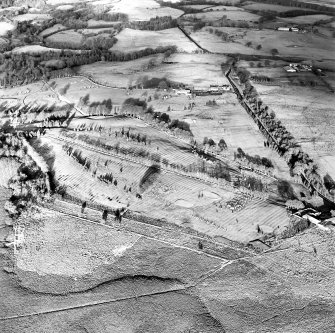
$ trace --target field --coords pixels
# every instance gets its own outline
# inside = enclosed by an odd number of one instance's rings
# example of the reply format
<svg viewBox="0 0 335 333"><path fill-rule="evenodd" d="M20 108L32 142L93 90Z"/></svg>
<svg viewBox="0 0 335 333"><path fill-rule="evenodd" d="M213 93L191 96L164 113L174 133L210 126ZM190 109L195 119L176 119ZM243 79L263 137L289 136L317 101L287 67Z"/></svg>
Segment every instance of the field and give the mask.
<svg viewBox="0 0 335 333"><path fill-rule="evenodd" d="M52 46L56 44L57 45L62 45L62 48L79 48L81 47L84 40L84 39L83 35L78 32L72 30L68 30L63 32L58 32L46 38L46 41L47 45L51 45Z"/></svg>
<svg viewBox="0 0 335 333"><path fill-rule="evenodd" d="M49 51L56 52L60 52L61 50L59 49L46 47L39 45L25 45L27 46L23 46L15 48L11 51L14 53L24 53L37 54L47 52L51 52Z"/></svg>
<svg viewBox="0 0 335 333"><path fill-rule="evenodd" d="M46 29L40 33L40 36L45 37L46 37L55 33L59 31L59 30L63 30L67 29L66 27L60 24L57 24L51 27Z"/></svg>
<svg viewBox="0 0 335 333"><path fill-rule="evenodd" d="M162 63L163 59L161 55L147 57L127 62L97 63L81 66L78 72L79 74L88 75L98 82L112 86L122 88L140 83L143 77L154 78L165 78L173 82L181 83L198 87L209 87L210 84L228 84L222 73L220 65L224 58L213 56L207 61L209 55L205 55L197 59L190 54L183 54L166 60L167 63Z"/></svg>
<svg viewBox="0 0 335 333"><path fill-rule="evenodd" d="M256 85L257 89L262 99L270 108L274 110L279 119L283 122L290 132L293 133L298 142L307 153L311 155L320 166L322 173L328 172L334 175L334 166L330 162L335 154L333 143L335 139L334 134L335 133L333 125L335 121L331 106L334 101L333 96L326 91L322 90L304 87L272 87ZM296 99L303 94L304 99Z"/></svg>
<svg viewBox="0 0 335 333"><path fill-rule="evenodd" d="M213 34L210 34L207 29L203 29L198 31L191 34L191 37L202 46L202 47L211 52L218 53L226 53L226 54L230 53L251 54L263 54L264 51L255 49L247 46L239 39L235 42L225 42L219 37Z"/></svg>
<svg viewBox="0 0 335 333"><path fill-rule="evenodd" d="M51 19L51 15L47 14L33 14L27 13L29 14L24 14L16 16L14 19L14 21L18 22L31 21L44 21L49 20Z"/></svg>
<svg viewBox="0 0 335 333"><path fill-rule="evenodd" d="M281 20L287 23L302 24L314 24L317 22L324 20L331 20L333 16L318 14L315 15L299 16L298 16L290 18L281 18Z"/></svg>
<svg viewBox="0 0 335 333"><path fill-rule="evenodd" d="M163 242L125 230L121 227L113 227L91 222L84 218L77 218L45 209L41 210L25 221L21 221L20 225L24 228L24 245L16 252L16 265L17 273L22 279L22 285L31 290L56 294L62 294L88 290L107 282L133 276L164 278L173 282L189 283L200 278L204 272L220 266L225 260L221 258L209 257L189 248ZM170 250L172 261L164 255ZM161 258L161 260L151 260L154 258Z"/></svg>
<svg viewBox="0 0 335 333"><path fill-rule="evenodd" d="M128 52L140 50L150 47L152 48L156 48L160 46L169 46L176 45L178 50L181 52L186 52L190 53L194 52L199 49L190 41L185 36L180 30L176 28L159 31L140 31L127 28L117 35L118 42L112 47L111 51L117 51Z"/></svg>
<svg viewBox="0 0 335 333"><path fill-rule="evenodd" d="M232 6L223 5L219 6L221 5L218 6L213 6L205 9L205 11L227 11L225 10L230 11L236 10L238 11L242 11L240 10L244 8Z"/></svg>
<svg viewBox="0 0 335 333"><path fill-rule="evenodd" d="M116 13L120 12L128 15L129 19L133 21L137 21L148 20L155 17L159 16L170 16L176 18L182 15L183 11L177 9L166 7L160 7L158 3L152 0L144 0L139 4L131 0L122 0L118 1L112 0L113 1L108 0L106 5L111 7L110 13Z"/></svg>
<svg viewBox="0 0 335 333"><path fill-rule="evenodd" d="M200 19L205 22L212 22L216 20L218 20L224 17L229 20L239 21L254 22L258 22L258 20L260 16L246 11L240 10L239 11L235 10L224 10L222 11L207 11L202 13L190 14L185 15L184 18L193 17Z"/></svg>
<svg viewBox="0 0 335 333"><path fill-rule="evenodd" d="M191 34L191 36L203 47L213 52L232 53L255 54L266 54L270 55L272 49L276 48L279 52L279 56L304 57L307 52L310 59L316 60L325 60L330 59L329 55L333 52L334 48L330 38L318 36L311 34L303 34L269 30L254 30L248 29L242 40L240 36L239 30L228 29L228 33L237 34L236 42L225 42L215 35L208 32L206 28ZM257 44L262 46L261 50L256 50ZM252 43L251 47L245 46L248 41ZM221 28L223 32L226 29Z"/></svg>
<svg viewBox="0 0 335 333"><path fill-rule="evenodd" d="M248 10L267 11L275 12L279 13L291 11L301 9L298 7L287 6L277 5L264 3L260 3L256 2L258 3L253 3L245 5L241 8ZM304 8L304 11L309 10Z"/></svg>
<svg viewBox="0 0 335 333"><path fill-rule="evenodd" d="M0 22L0 36L4 36L6 35L8 31L11 31L15 29L13 28L15 28L13 24L6 22Z"/></svg>
<svg viewBox="0 0 335 333"><path fill-rule="evenodd" d="M297 1L302 2L314 4L321 5L332 8L335 8L335 6L332 0L320 0L316 1L306 0L299 0Z"/></svg>

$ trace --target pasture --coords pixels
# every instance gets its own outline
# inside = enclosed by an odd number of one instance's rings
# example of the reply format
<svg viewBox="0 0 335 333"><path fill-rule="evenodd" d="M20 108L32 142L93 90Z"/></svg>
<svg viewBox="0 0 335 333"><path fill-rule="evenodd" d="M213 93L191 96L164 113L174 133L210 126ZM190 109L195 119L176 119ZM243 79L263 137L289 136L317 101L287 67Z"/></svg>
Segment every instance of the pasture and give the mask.
<svg viewBox="0 0 335 333"><path fill-rule="evenodd" d="M268 11L280 13L296 10L302 10L298 7L287 6L272 4L265 3L261 3L255 2L257 3L248 3L242 7L244 9L254 11ZM312 10L304 8L304 11L312 11Z"/></svg>
<svg viewBox="0 0 335 333"><path fill-rule="evenodd" d="M53 34L58 32L62 30L66 30L67 29L64 25L58 24L55 25L51 27L46 29L40 33L40 36L45 37L46 37Z"/></svg>
<svg viewBox="0 0 335 333"><path fill-rule="evenodd" d="M278 50L280 56L288 56L305 58L308 53L308 58L314 60L329 59L329 55L334 51L334 46L330 38L318 36L314 34L307 34L293 33L282 31L276 31L264 29L265 30L248 30L243 40L238 40L237 42L245 45L248 41L252 43L252 49L256 48L257 44L262 46L262 50L254 50L260 53L271 54L271 50L275 48Z"/></svg>
<svg viewBox="0 0 335 333"><path fill-rule="evenodd" d="M188 14L184 16L184 18L193 17L200 19L205 22L211 22L222 19L223 18L228 20L239 21L254 22L258 22L260 16L243 10L230 10L226 9L228 10L218 11L205 11L201 13L192 14Z"/></svg>
<svg viewBox="0 0 335 333"><path fill-rule="evenodd" d="M264 54L264 50L257 50L253 48L246 46L241 39L235 42L228 42L224 41L219 37L214 34L210 34L207 29L203 29L198 31L191 34L191 37L204 48L210 52L227 54L228 53L251 54Z"/></svg>
<svg viewBox="0 0 335 333"><path fill-rule="evenodd" d="M322 5L326 7L335 8L335 4L334 4L333 0L316 0L318 1L314 0L297 0L300 2L305 2L313 4Z"/></svg>
<svg viewBox="0 0 335 333"><path fill-rule="evenodd" d="M49 14L36 14L28 13L26 14L19 15L15 17L14 17L13 21L16 22L23 22L27 21L40 22L49 20L53 17Z"/></svg>
<svg viewBox="0 0 335 333"><path fill-rule="evenodd" d="M152 18L166 16L171 16L172 18L176 18L182 15L184 13L181 10L167 7L161 7L156 1L152 0L142 0L138 2L131 0L121 0L117 1L113 0L109 0L105 5L111 8L109 13L123 13L128 15L130 21L143 21L148 20Z"/></svg>
<svg viewBox="0 0 335 333"><path fill-rule="evenodd" d="M46 47L39 45L24 45L26 46L17 47L12 50L13 53L18 53L18 54L22 53L27 54L38 54L52 51L53 52L61 52L61 50L56 48L52 48Z"/></svg>
<svg viewBox="0 0 335 333"><path fill-rule="evenodd" d="M320 165L320 169L322 173L328 172L334 174L334 165L330 163L335 155L335 148L334 144L335 138L335 133L334 129L335 119L332 107L334 103L334 97L329 92L319 89L303 87L272 87L255 84L257 90L265 104L269 106L275 113L278 118L294 136L303 149ZM304 96L304 99L297 98L297 96Z"/></svg>
<svg viewBox="0 0 335 333"><path fill-rule="evenodd" d="M232 6L222 5L217 5L219 6L214 6L208 7L203 11L210 11L208 12L217 11L231 11L235 10L240 11L244 8L240 7Z"/></svg>
<svg viewBox="0 0 335 333"><path fill-rule="evenodd" d="M296 24L307 24L312 25L320 21L326 20L330 20L334 17L327 15L321 14L318 14L314 15L308 15L298 16L290 18L281 18L280 20L287 23Z"/></svg>
<svg viewBox="0 0 335 333"><path fill-rule="evenodd" d="M61 48L74 48L79 49L81 48L84 41L84 36L80 33L76 31L72 30L68 30L64 31L61 31L54 34L53 34L45 39L46 45L48 45L52 47L55 46Z"/></svg>
<svg viewBox="0 0 335 333"><path fill-rule="evenodd" d="M170 46L175 45L179 52L186 52L190 53L194 52L199 49L177 28L168 29L160 31L142 31L126 28L120 33L116 37L119 41L110 49L113 51L129 52L141 50L147 48L156 48L160 46Z"/></svg>
<svg viewBox="0 0 335 333"><path fill-rule="evenodd" d="M82 66L79 69L78 73L89 76L98 82L106 84L110 86L124 88L129 86L133 86L142 82L144 77L151 78L165 78L171 81L183 83L189 85L201 87L209 87L210 84L227 84L227 80L223 77L220 65L227 60L222 56L207 54L200 54L196 55L190 54L175 54L163 61L163 55L158 55L150 56L135 60L124 62L100 62Z"/></svg>
<svg viewBox="0 0 335 333"><path fill-rule="evenodd" d="M1 22L0 20L0 36L4 36L10 31L14 30L15 28L15 26L11 23L5 22Z"/></svg>

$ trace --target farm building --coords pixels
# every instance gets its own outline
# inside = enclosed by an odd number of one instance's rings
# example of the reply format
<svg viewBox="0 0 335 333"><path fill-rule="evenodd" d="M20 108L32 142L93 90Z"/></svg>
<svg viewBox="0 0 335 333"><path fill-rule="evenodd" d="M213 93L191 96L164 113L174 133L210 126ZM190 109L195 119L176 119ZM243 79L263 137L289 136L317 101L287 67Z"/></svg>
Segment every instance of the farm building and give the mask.
<svg viewBox="0 0 335 333"><path fill-rule="evenodd" d="M283 67L286 72L297 72L297 70L296 69L289 66L285 66Z"/></svg>
<svg viewBox="0 0 335 333"><path fill-rule="evenodd" d="M191 90L189 89L174 89L175 94L178 95L191 95Z"/></svg>
<svg viewBox="0 0 335 333"><path fill-rule="evenodd" d="M261 251L265 251L269 249L271 247L269 246L265 243L259 239L257 239L250 241L248 244L248 246L255 249L256 250Z"/></svg>
<svg viewBox="0 0 335 333"><path fill-rule="evenodd" d="M295 27L278 27L277 30L280 31L295 32L299 32L299 29Z"/></svg>
<svg viewBox="0 0 335 333"><path fill-rule="evenodd" d="M192 90L192 93L198 96L215 95L219 95L223 94L224 91L230 91L231 89L229 85L210 85L210 87L208 88L197 88Z"/></svg>

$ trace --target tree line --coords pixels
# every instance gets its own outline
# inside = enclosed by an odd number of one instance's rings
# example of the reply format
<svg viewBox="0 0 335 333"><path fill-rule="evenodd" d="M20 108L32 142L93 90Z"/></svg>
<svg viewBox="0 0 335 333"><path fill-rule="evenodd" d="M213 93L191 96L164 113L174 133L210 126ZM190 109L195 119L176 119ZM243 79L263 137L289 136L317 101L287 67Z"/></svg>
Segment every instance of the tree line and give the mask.
<svg viewBox="0 0 335 333"><path fill-rule="evenodd" d="M243 95L249 106L254 114L258 119L255 120L260 129L264 126L268 133L266 134L270 143L275 145L280 155L284 157L290 168L291 175L300 177L302 173L306 178L310 185L322 192L328 191L318 171L318 166L308 154L302 150L301 146L297 144L293 136L277 118L274 112L269 110L269 108L260 98L256 90L249 81L250 72L243 68L237 68L235 63L234 66L234 70L244 87L243 91ZM270 138L268 135L269 132Z"/></svg>
<svg viewBox="0 0 335 333"><path fill-rule="evenodd" d="M57 70L44 66L42 63L49 60L56 59L63 61L66 69L93 63L99 61L111 61L115 62L120 61L126 61L133 60L155 54L162 53L168 53L169 55L176 52L176 46L165 46L167 47L148 48L128 53L118 52L113 52L106 50L97 49L85 51L77 53L67 50L61 50L58 52L51 51L38 54L10 53L4 54L0 54L0 65L3 72L3 76L0 80L0 85L3 86L20 85L34 82L41 79L49 80L52 76L52 72Z"/></svg>

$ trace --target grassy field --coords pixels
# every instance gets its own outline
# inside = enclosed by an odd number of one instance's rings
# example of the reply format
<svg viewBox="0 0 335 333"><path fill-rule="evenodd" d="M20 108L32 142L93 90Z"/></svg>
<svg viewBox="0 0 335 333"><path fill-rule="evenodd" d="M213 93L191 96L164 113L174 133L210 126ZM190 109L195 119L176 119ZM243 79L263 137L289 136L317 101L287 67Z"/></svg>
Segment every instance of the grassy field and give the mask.
<svg viewBox="0 0 335 333"><path fill-rule="evenodd" d="M162 55L151 56L131 61L123 62L118 62L104 63L102 62L81 66L78 73L92 77L98 82L121 88L136 84L136 82L141 82L141 78L145 76L149 78L166 78L174 82L178 82L194 86L209 87L210 84L227 84L227 81L223 75L220 67L221 63L227 61L224 57L215 55L205 54L200 55L184 54L176 54L166 59L166 63L162 63L163 59Z"/></svg>
<svg viewBox="0 0 335 333"><path fill-rule="evenodd" d="M328 20L332 19L332 16L319 14L315 14L317 15L298 16L290 18L281 18L281 20L287 23L300 24L311 24L311 25L322 20Z"/></svg>
<svg viewBox="0 0 335 333"><path fill-rule="evenodd" d="M64 312L38 316L31 319L26 318L14 320L9 323L5 323L5 329L14 333L28 333L33 331L37 333L47 332L54 333L61 331L79 332L92 331L101 333L112 327L114 333L148 332L146 333L169 332L182 333L186 331L190 331L200 330L204 333L218 333L223 332L223 325L211 316L198 297L180 292L171 292L162 295L144 296L108 304L104 304L91 308L75 309ZM130 280L128 288L133 287ZM134 287L142 287L138 283Z"/></svg>
<svg viewBox="0 0 335 333"><path fill-rule="evenodd" d="M68 30L66 31L58 32L50 36L45 39L47 45L51 45L52 46L56 44L57 45L62 45L62 48L79 48L83 45L84 38L82 34L76 31L72 30Z"/></svg>
<svg viewBox="0 0 335 333"><path fill-rule="evenodd" d="M335 257L332 243L335 237L331 234L326 236L317 229L312 229L298 236L282 242L281 251L259 255L254 258L235 262L212 276L205 282L199 286L201 297L212 314L222 322L227 323L225 329L229 332L249 332L251 328L255 332L294 332L309 333L316 331L325 333L332 330L334 309L333 303L334 293L331 281L335 278L330 259ZM317 256L313 250L313 244L317 250Z"/></svg>
<svg viewBox="0 0 335 333"><path fill-rule="evenodd" d="M111 7L110 13L116 13L120 12L128 15L129 19L133 21L141 21L148 20L157 16L170 16L176 18L182 15L184 13L181 10L167 7L160 7L158 3L153 0L144 0L139 3L137 3L131 0L121 0L117 1L113 0L108 0L106 5Z"/></svg>
<svg viewBox="0 0 335 333"><path fill-rule="evenodd" d="M12 50L13 53L18 53L18 54L22 53L33 54L38 54L52 51L53 52L61 52L61 50L59 49L46 47L39 45L27 45L25 46L17 47Z"/></svg>
<svg viewBox="0 0 335 333"><path fill-rule="evenodd" d="M37 22L50 20L53 17L49 14L34 14L28 13L26 14L19 15L13 18L15 22L34 21L38 21Z"/></svg>
<svg viewBox="0 0 335 333"><path fill-rule="evenodd" d="M239 7L223 5L218 5L220 6L213 6L206 9L204 10L207 11L227 11L225 10L229 11L238 10L236 11L240 11L244 8Z"/></svg>
<svg viewBox="0 0 335 333"><path fill-rule="evenodd" d="M255 49L250 47L247 47L240 38L235 42L225 42L219 37L214 34L210 34L207 29L203 29L198 31L191 34L191 37L197 42L204 48L211 52L218 53L228 53L251 54L264 54L264 51ZM223 31L226 29L222 29Z"/></svg>
<svg viewBox="0 0 335 333"><path fill-rule="evenodd" d="M92 224L82 219L69 216L44 209L40 209L40 213L36 213L32 218L20 222L24 227L24 245L18 250L15 260L17 273L22 282L22 285L32 290L54 294L61 294L91 289L103 283L126 277L137 276L144 276L170 279L174 281L189 283L200 278L204 272L217 268L226 260L207 256L189 249L152 239L118 228L108 227L102 224ZM169 252L169 256L165 255Z"/></svg>
<svg viewBox="0 0 335 333"><path fill-rule="evenodd" d="M237 43L241 43L243 47L248 42L252 43L252 49L260 54L264 53L271 54L271 50L275 48L279 51L279 56L289 56L305 58L305 55L308 54L309 59L317 60L326 59L330 59L329 55L333 52L334 48L330 38L322 37L312 34L303 34L269 30L248 30L243 40L237 40ZM261 45L262 49L258 51L254 49L257 45Z"/></svg>
<svg viewBox="0 0 335 333"><path fill-rule="evenodd" d="M334 175L334 166L330 162L335 154L333 142L335 141L333 124L335 123L334 114L331 107L334 101L334 97L328 92L323 90L304 87L269 87L256 84L256 88L262 99L276 114L286 127L294 136L301 145L304 151L311 155L319 165L322 173L328 172ZM297 96L304 96L304 99L298 99Z"/></svg>
<svg viewBox="0 0 335 333"><path fill-rule="evenodd" d="M0 36L4 36L6 35L8 31L10 31L14 30L15 26L13 24L6 22L0 22Z"/></svg>
<svg viewBox="0 0 335 333"><path fill-rule="evenodd" d="M299 2L303 2L308 3L321 5L332 8L335 8L335 6L332 0L319 0L317 1L313 0L315 1L309 0L298 0Z"/></svg>
<svg viewBox="0 0 335 333"><path fill-rule="evenodd" d="M236 10L232 9L234 10L212 11L207 11L202 13L190 14L185 15L184 18L193 17L200 19L205 22L211 22L217 20L218 20L224 17L229 20L239 21L254 22L258 22L258 20L260 16L243 10Z"/></svg>
<svg viewBox="0 0 335 333"><path fill-rule="evenodd" d="M58 24L55 25L51 27L46 29L40 33L40 36L44 37L55 33L59 31L59 30L63 30L67 29L64 25Z"/></svg>
<svg viewBox="0 0 335 333"><path fill-rule="evenodd" d="M116 51L129 52L144 49L149 47L153 48L157 48L159 46L169 46L176 45L178 50L182 52L186 52L191 53L199 49L190 41L185 36L180 30L176 28L159 31L140 31L126 28L117 36L118 42L112 47L111 51Z"/></svg>
<svg viewBox="0 0 335 333"><path fill-rule="evenodd" d="M264 3L260 3L256 2L258 3L254 3L243 5L243 9L255 11L268 11L280 13L285 12L296 10L297 10L301 9L298 7L286 6L271 4ZM304 7L304 11L310 11L309 9L305 9Z"/></svg>

